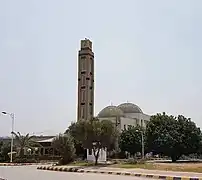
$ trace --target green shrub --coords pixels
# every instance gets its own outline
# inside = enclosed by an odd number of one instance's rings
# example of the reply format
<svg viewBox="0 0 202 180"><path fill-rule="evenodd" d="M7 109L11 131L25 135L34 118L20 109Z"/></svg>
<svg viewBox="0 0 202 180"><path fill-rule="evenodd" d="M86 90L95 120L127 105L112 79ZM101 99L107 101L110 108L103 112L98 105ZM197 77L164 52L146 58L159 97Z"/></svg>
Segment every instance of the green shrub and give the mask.
<svg viewBox="0 0 202 180"><path fill-rule="evenodd" d="M125 163L130 164L145 164L146 160L141 159L137 160L139 159L130 159Z"/></svg>
<svg viewBox="0 0 202 180"><path fill-rule="evenodd" d="M10 160L10 158L8 154L10 152L11 146L10 148L10 143L3 143L0 150L0 162L9 162Z"/></svg>
<svg viewBox="0 0 202 180"><path fill-rule="evenodd" d="M146 162L146 160L144 159L139 159L137 162L137 164L145 164Z"/></svg>
<svg viewBox="0 0 202 180"><path fill-rule="evenodd" d="M67 164L74 161L75 155L75 150L73 138L68 134L63 135L61 134L59 135L53 140L52 144L53 148L57 150L61 156L61 160L60 158L59 163L61 165Z"/></svg>
<svg viewBox="0 0 202 180"><path fill-rule="evenodd" d="M37 160L35 159L19 158L20 157L16 158L15 158L13 162L16 163L37 163Z"/></svg>
<svg viewBox="0 0 202 180"><path fill-rule="evenodd" d="M139 162L135 159L130 159L125 163L130 164L137 164Z"/></svg>

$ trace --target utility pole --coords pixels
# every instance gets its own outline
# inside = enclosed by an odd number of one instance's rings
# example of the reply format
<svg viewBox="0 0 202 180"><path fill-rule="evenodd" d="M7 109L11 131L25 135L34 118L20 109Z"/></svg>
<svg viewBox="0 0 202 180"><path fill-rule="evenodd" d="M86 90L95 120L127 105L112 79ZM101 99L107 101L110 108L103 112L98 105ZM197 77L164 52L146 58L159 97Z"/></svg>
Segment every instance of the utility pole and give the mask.
<svg viewBox="0 0 202 180"><path fill-rule="evenodd" d="M9 115L10 116L12 121L11 130L11 150L10 161L12 164L13 160L13 143L14 139L13 135L14 129L14 120L15 118L14 113L8 113L4 111L3 110L2 114L7 115Z"/></svg>

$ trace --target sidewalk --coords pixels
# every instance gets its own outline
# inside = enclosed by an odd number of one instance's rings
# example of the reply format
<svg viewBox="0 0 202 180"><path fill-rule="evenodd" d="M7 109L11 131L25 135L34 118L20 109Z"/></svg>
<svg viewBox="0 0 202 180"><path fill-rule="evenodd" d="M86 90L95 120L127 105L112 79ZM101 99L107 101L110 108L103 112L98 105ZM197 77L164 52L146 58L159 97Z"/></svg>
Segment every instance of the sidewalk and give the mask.
<svg viewBox="0 0 202 180"><path fill-rule="evenodd" d="M197 180L201 179L202 180L202 173L183 172L167 171L154 170L140 169L128 169L120 168L100 167L87 167L69 166L42 166L37 168L38 169L45 170L62 171L71 172L90 173L100 173L105 174L124 175L132 176L145 177L159 179L188 179Z"/></svg>

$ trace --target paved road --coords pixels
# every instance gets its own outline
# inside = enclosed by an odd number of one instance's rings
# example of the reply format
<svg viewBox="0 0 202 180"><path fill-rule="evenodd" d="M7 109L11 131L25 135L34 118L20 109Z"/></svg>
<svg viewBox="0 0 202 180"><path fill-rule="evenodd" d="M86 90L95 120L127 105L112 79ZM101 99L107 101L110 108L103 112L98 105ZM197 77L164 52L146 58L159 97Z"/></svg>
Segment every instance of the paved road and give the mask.
<svg viewBox="0 0 202 180"><path fill-rule="evenodd" d="M93 174L72 173L64 172L44 171L40 170L36 170L36 166L28 166L24 167L20 166L22 167L0 167L0 178L4 178L8 180L68 180L66 179L72 180L70 179L77 180L96 180L103 180L103 178L106 180L142 180L146 178L140 178L124 176L111 175Z"/></svg>

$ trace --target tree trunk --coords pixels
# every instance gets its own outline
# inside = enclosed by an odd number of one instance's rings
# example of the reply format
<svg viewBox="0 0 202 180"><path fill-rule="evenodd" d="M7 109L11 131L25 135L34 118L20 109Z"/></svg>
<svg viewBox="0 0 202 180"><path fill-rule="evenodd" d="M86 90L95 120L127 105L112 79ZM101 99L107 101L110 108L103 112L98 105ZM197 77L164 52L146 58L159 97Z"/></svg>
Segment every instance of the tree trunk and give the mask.
<svg viewBox="0 0 202 180"><path fill-rule="evenodd" d="M24 157L24 148L20 148L19 157L22 158Z"/></svg>
<svg viewBox="0 0 202 180"><path fill-rule="evenodd" d="M179 158L177 155L173 155L171 156L172 162L176 162Z"/></svg>
<svg viewBox="0 0 202 180"><path fill-rule="evenodd" d="M98 163L98 161L100 149L99 147L97 150L97 154L96 151L96 149L93 149L93 151L95 159L95 167Z"/></svg>
<svg viewBox="0 0 202 180"><path fill-rule="evenodd" d="M98 163L98 157L100 157L96 155L95 158L95 167Z"/></svg>

